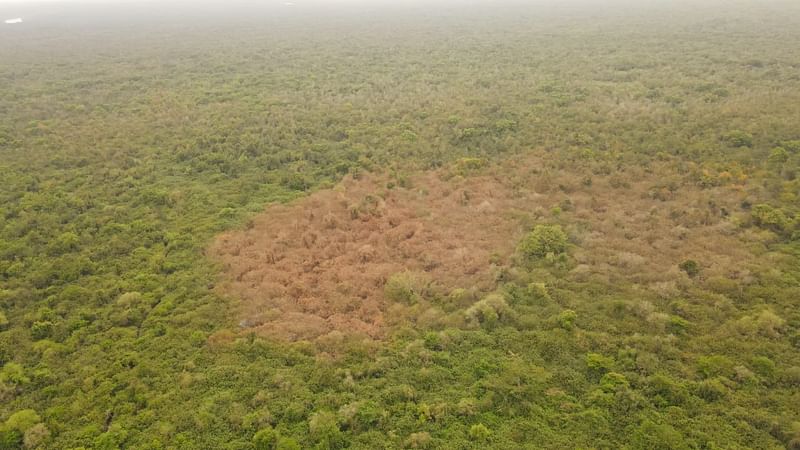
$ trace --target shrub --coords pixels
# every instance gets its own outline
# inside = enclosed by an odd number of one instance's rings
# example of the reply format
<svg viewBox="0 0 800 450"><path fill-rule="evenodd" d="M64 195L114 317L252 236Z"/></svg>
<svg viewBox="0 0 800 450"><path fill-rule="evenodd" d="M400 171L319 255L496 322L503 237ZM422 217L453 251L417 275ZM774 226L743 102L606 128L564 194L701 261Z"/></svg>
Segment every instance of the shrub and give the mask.
<svg viewBox="0 0 800 450"><path fill-rule="evenodd" d="M470 438L474 441L483 442L487 442L492 432L483 424L479 423L474 425L470 427L469 432Z"/></svg>
<svg viewBox="0 0 800 450"><path fill-rule="evenodd" d="M497 132L502 132L506 131L513 130L517 127L517 123L515 121L508 119L501 119L496 121L494 127Z"/></svg>
<svg viewBox="0 0 800 450"><path fill-rule="evenodd" d="M679 405L684 403L689 397L687 389L679 382L672 379L665 375L657 374L650 377L646 380L646 389L647 395L651 397L657 405L663 406L670 405Z"/></svg>
<svg viewBox="0 0 800 450"><path fill-rule="evenodd" d="M354 415L352 421L352 429L361 430L367 430L374 429L381 420L383 410L374 402L368 401L359 404L357 410Z"/></svg>
<svg viewBox="0 0 800 450"><path fill-rule="evenodd" d="M350 218L354 220L359 218L363 219L367 219L370 217L381 217L385 212L385 207L384 200L378 196L369 194L365 196L357 203L351 204L349 207Z"/></svg>
<svg viewBox="0 0 800 450"><path fill-rule="evenodd" d="M732 372L734 364L729 358L721 355L713 355L699 358L697 364L699 372L705 377L708 378L716 376L729 376Z"/></svg>
<svg viewBox="0 0 800 450"><path fill-rule="evenodd" d="M770 358L762 356L756 356L751 361L751 365L754 371L766 380L770 381L774 379L776 372L776 365Z"/></svg>
<svg viewBox="0 0 800 450"><path fill-rule="evenodd" d="M47 307L38 308L37 312L38 320L43 321L56 321L56 312L51 309Z"/></svg>
<svg viewBox="0 0 800 450"><path fill-rule="evenodd" d="M271 450L276 444L279 438L278 432L268 425L267 427L262 429L255 433L253 437L253 443L256 449L257 450Z"/></svg>
<svg viewBox="0 0 800 450"><path fill-rule="evenodd" d="M785 141L781 143L781 147L793 153L800 153L800 140L792 140L790 141Z"/></svg>
<svg viewBox="0 0 800 450"><path fill-rule="evenodd" d="M404 130L401 135L401 137L405 140L410 142L414 142L418 140L418 135L412 131L410 130Z"/></svg>
<svg viewBox="0 0 800 450"><path fill-rule="evenodd" d="M25 374L21 364L10 362L5 364L0 372L0 383L7 383L15 385L21 385L29 383L30 379Z"/></svg>
<svg viewBox="0 0 800 450"><path fill-rule="evenodd" d="M571 330L574 328L574 324L577 318L577 313L572 310L565 310L558 315L556 319L559 327L566 330Z"/></svg>
<svg viewBox="0 0 800 450"><path fill-rule="evenodd" d="M26 410L21 410L13 414L6 420L5 425L6 428L13 429L23 433L42 421L40 417L33 409L24 409Z"/></svg>
<svg viewBox="0 0 800 450"><path fill-rule="evenodd" d="M466 158L462 158L455 162L454 169L455 174L463 176L480 170L484 168L489 164L485 159L467 157Z"/></svg>
<svg viewBox="0 0 800 450"><path fill-rule="evenodd" d="M640 426L634 433L632 437L633 448L655 450L682 450L691 448L687 443L681 433L668 424L657 424L649 420L644 420Z"/></svg>
<svg viewBox="0 0 800 450"><path fill-rule="evenodd" d="M23 434L15 429L8 429L0 426L0 449L17 449L21 447L23 443Z"/></svg>
<svg viewBox="0 0 800 450"><path fill-rule="evenodd" d="M456 407L457 413L463 416L471 416L476 414L478 410L478 403L477 399L470 397L460 399Z"/></svg>
<svg viewBox="0 0 800 450"><path fill-rule="evenodd" d="M608 392L614 392L620 389L627 389L630 385L626 377L622 374L615 372L608 372L601 378L600 383L600 387L603 391Z"/></svg>
<svg viewBox="0 0 800 450"><path fill-rule="evenodd" d="M800 387L800 367L794 366L787 369L782 373L781 377L781 381L787 385L793 387Z"/></svg>
<svg viewBox="0 0 800 450"><path fill-rule="evenodd" d="M369 430L373 430L377 426L381 419L383 411L375 402L369 401L347 403L339 409L338 419L340 423L349 430L358 433ZM347 378L352 382L352 377Z"/></svg>
<svg viewBox="0 0 800 450"><path fill-rule="evenodd" d="M740 130L735 130L728 133L725 137L725 141L730 145L737 148L744 147L752 147L753 143L753 136L750 134Z"/></svg>
<svg viewBox="0 0 800 450"><path fill-rule="evenodd" d="M708 379L710 380L705 380L699 383L697 387L697 395L705 400L710 402L718 400L725 396L728 390L719 379Z"/></svg>
<svg viewBox="0 0 800 450"><path fill-rule="evenodd" d="M50 433L48 429L42 422L33 426L24 432L23 441L24 447L29 449L38 447L48 439L50 435Z"/></svg>
<svg viewBox="0 0 800 450"><path fill-rule="evenodd" d="M199 347L205 344L207 338L206 334L199 330L195 330L190 334L189 338L189 342L195 347Z"/></svg>
<svg viewBox="0 0 800 450"><path fill-rule="evenodd" d="M596 353L588 353L585 358L586 363L588 368L590 372L598 374L603 374L611 370L614 364L613 358L609 357Z"/></svg>
<svg viewBox="0 0 800 450"><path fill-rule="evenodd" d="M34 340L40 340L45 339L51 336L53 332L54 328L54 324L49 321L35 321L31 326L31 335Z"/></svg>
<svg viewBox="0 0 800 450"><path fill-rule="evenodd" d="M786 323L786 321L771 310L763 310L755 319L755 324L760 335L770 338L776 338L780 336L783 328Z"/></svg>
<svg viewBox="0 0 800 450"><path fill-rule="evenodd" d="M431 444L431 437L430 433L426 432L419 432L410 434L407 440L407 447L414 449L420 449L429 448Z"/></svg>
<svg viewBox="0 0 800 450"><path fill-rule="evenodd" d="M775 147L771 152L768 158L768 163L773 166L778 166L783 164L788 161L790 156L786 149L779 147Z"/></svg>
<svg viewBox="0 0 800 450"><path fill-rule="evenodd" d="M406 271L391 275L384 285L384 294L387 299L395 302L409 304L417 303L421 298L421 282L417 276L410 272Z"/></svg>
<svg viewBox="0 0 800 450"><path fill-rule="evenodd" d="M311 184L309 180L302 174L298 173L289 173L284 175L281 181L281 185L291 190L298 191L304 191L310 188Z"/></svg>
<svg viewBox="0 0 800 450"><path fill-rule="evenodd" d="M75 233L69 232L65 232L53 241L50 247L50 250L53 254L58 255L73 251L77 249L80 241L79 237Z"/></svg>
<svg viewBox="0 0 800 450"><path fill-rule="evenodd" d="M334 413L327 411L320 411L311 415L309 422L309 427L310 435L314 441L318 443L323 448L334 449L343 447L345 443L344 437L339 427Z"/></svg>
<svg viewBox="0 0 800 450"><path fill-rule="evenodd" d="M117 303L120 306L124 308L135 307L143 302L143 296L138 292L128 292L123 294L118 298Z"/></svg>
<svg viewBox="0 0 800 450"><path fill-rule="evenodd" d="M467 304L475 300L475 296L473 292L462 288L456 288L451 291L448 295L446 299L447 305L455 307Z"/></svg>
<svg viewBox="0 0 800 450"><path fill-rule="evenodd" d="M424 342L425 348L435 351L439 351L443 349L443 345L440 333L434 332L427 332L424 336Z"/></svg>
<svg viewBox="0 0 800 450"><path fill-rule="evenodd" d="M468 321L490 328L494 326L505 316L509 314L510 309L504 297L499 294L490 294L483 299L476 303L466 310L465 314Z"/></svg>
<svg viewBox="0 0 800 450"><path fill-rule="evenodd" d="M527 296L536 301L540 303L550 302L551 298L545 283L538 283L536 282L528 284L526 291Z"/></svg>
<svg viewBox="0 0 800 450"><path fill-rule="evenodd" d="M757 226L779 232L785 231L789 227L790 221L783 211L765 204L760 204L753 207L751 214L754 222Z"/></svg>
<svg viewBox="0 0 800 450"><path fill-rule="evenodd" d="M693 278L699 274L700 270L699 264L693 260L685 260L679 264L679 268L685 272L688 276Z"/></svg>
<svg viewBox="0 0 800 450"><path fill-rule="evenodd" d="M754 373L749 369L744 366L740 365L735 367L734 368L734 374L733 379L742 384L757 385L758 379Z"/></svg>
<svg viewBox="0 0 800 450"><path fill-rule="evenodd" d="M277 442L275 448L277 450L301 450L302 447L300 445L295 439L287 437L280 437Z"/></svg>
<svg viewBox="0 0 800 450"><path fill-rule="evenodd" d="M542 258L548 254L556 254L565 253L567 246L567 236L559 225L537 225L533 230L525 236L519 246L519 251L525 258L532 259Z"/></svg>
<svg viewBox="0 0 800 450"><path fill-rule="evenodd" d="M677 335L682 334L686 331L690 324L688 321L678 316L670 316L667 326L669 332Z"/></svg>

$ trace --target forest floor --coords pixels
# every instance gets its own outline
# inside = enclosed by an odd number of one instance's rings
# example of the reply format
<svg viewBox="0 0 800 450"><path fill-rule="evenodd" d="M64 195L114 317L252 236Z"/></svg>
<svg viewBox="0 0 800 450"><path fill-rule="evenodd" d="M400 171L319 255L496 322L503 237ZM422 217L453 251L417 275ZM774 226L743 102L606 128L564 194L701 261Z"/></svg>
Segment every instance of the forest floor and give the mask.
<svg viewBox="0 0 800 450"><path fill-rule="evenodd" d="M743 182L705 190L685 180L688 175L667 164L647 169L630 168L624 175L606 176L601 166L586 164L551 166L544 152L486 168L480 160L463 160L451 167L418 174L397 182L387 175L350 176L336 186L287 204L271 206L241 229L228 232L216 238L209 252L224 265L224 279L217 288L226 295L240 299L241 328L265 336L290 340L314 339L332 332L364 334L377 339L384 335L392 302L385 297L384 286L391 276L402 273L416 289L434 290L443 296L458 288L483 293L493 290L511 264L519 238L537 222L563 222L573 244L573 264L568 276L576 281L629 282L663 299L679 294L679 287L692 281L678 266L684 260L699 261L702 281L713 282L727 278L748 282L747 261L753 259L739 231L733 224L747 191Z"/></svg>

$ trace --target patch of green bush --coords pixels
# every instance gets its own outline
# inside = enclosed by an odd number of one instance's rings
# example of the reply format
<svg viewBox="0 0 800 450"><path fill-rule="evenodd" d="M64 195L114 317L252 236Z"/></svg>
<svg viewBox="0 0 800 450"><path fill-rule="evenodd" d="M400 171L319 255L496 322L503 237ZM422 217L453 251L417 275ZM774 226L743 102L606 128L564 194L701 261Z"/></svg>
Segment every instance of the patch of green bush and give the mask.
<svg viewBox="0 0 800 450"><path fill-rule="evenodd" d="M550 254L560 254L566 251L568 242L567 236L559 225L536 225L532 231L523 238L518 247L519 252L526 258L530 260L542 258Z"/></svg>

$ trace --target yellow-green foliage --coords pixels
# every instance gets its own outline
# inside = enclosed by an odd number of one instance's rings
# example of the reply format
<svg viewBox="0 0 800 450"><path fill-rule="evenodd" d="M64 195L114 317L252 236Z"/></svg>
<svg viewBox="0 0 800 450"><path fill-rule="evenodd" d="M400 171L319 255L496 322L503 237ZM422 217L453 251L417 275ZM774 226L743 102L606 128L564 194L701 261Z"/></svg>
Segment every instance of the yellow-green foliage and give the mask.
<svg viewBox="0 0 800 450"><path fill-rule="evenodd" d="M409 271L405 271L391 275L384 285L384 294L387 299L396 302L410 304L418 302L420 300L426 284L424 278L420 275Z"/></svg>
<svg viewBox="0 0 800 450"><path fill-rule="evenodd" d="M536 225L534 229L523 238L518 247L519 252L526 258L531 259L542 258L549 254L559 254L565 252L567 247L567 236L559 225Z"/></svg>
<svg viewBox="0 0 800 450"><path fill-rule="evenodd" d="M341 448L800 448L800 319L798 315L800 159L800 1L778 0L768 2L614 2L563 7L562 2L479 2L459 12L432 2L394 2L388 9L338 2L329 12L274 1L227 9L221 14L160 8L157 20L131 6L63 8L57 13L30 14L32 23L0 29L0 448L92 449ZM264 208L372 171L390 176L386 188L415 190L411 178L428 169L450 178L453 207L490 215L502 195L475 206L457 193L489 177L501 178L538 207L490 217L512 222L519 232L492 238L492 261L464 261L464 272L448 281L396 267L385 285L355 287L343 282L325 300L342 306L312 326L340 323L358 330L363 288L385 292L384 334L370 340L335 331L315 341L280 342L264 324L242 322L237 313L249 306L220 294L219 268L205 250L215 236L241 226ZM252 290L277 302L287 301L295 274L260 280L252 272ZM351 206L360 221L394 212L377 193ZM343 246L349 245L347 223L326 221ZM542 155L540 164L501 171L532 153ZM471 269L490 265L496 276L487 282ZM368 258L345 270L373 270ZM447 224L447 210L424 212ZM280 254L282 229L269 240ZM387 230L374 229L368 239L385 239ZM322 221L327 210L307 211ZM399 244L410 260L420 256Z"/></svg>
<svg viewBox="0 0 800 450"><path fill-rule="evenodd" d="M475 324L487 327L492 327L509 314L510 310L505 298L500 294L495 293L487 296L470 307L466 310L465 315L468 321Z"/></svg>

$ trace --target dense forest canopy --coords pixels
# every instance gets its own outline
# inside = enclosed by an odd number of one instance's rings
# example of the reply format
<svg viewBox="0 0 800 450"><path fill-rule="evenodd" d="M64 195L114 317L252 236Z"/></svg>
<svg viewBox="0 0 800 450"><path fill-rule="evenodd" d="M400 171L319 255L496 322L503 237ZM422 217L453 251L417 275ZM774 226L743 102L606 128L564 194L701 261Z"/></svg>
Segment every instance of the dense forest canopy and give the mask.
<svg viewBox="0 0 800 450"><path fill-rule="evenodd" d="M0 19L24 18L24 22L0 26L0 448L173 449L410 448L627 448L635 449L800 448L800 3L794 1L510 2L296 2L155 3L0 2Z"/></svg>

